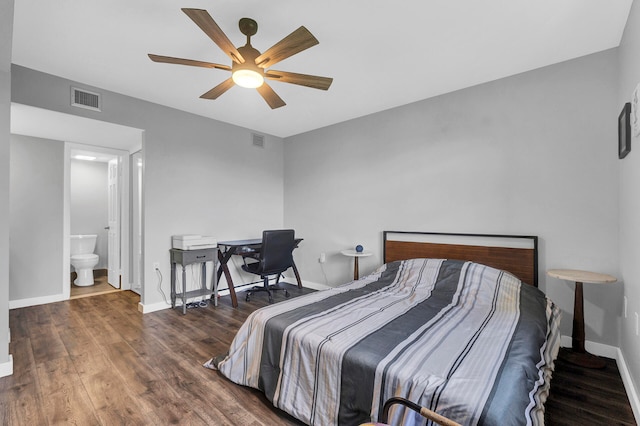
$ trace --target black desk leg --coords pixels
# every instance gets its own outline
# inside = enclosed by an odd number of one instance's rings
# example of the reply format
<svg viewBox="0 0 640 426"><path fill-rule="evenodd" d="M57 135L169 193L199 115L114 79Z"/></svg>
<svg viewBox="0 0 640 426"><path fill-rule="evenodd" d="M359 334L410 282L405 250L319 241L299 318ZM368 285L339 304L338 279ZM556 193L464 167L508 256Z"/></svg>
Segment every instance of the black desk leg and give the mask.
<svg viewBox="0 0 640 426"><path fill-rule="evenodd" d="M227 282L232 301L232 306L237 309L238 305L237 299L233 283L230 272L228 268L227 263L233 254L233 250L229 250L223 254L221 251L218 251L218 258L220 262L220 265L217 272L218 283L223 271Z"/></svg>

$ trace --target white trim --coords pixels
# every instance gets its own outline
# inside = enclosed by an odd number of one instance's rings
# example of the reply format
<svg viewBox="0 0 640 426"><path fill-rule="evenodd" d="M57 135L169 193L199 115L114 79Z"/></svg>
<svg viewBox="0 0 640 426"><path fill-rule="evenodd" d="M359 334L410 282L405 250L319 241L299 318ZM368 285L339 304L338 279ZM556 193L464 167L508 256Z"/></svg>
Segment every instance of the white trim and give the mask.
<svg viewBox="0 0 640 426"><path fill-rule="evenodd" d="M316 290L326 290L332 288L332 287L326 285L321 283L317 283L303 280L302 283L304 288L310 288Z"/></svg>
<svg viewBox="0 0 640 426"><path fill-rule="evenodd" d="M141 302L139 302L138 307L138 311L142 313L142 314L146 314L166 309L169 309L171 306L165 302L160 302L152 304L144 304Z"/></svg>
<svg viewBox="0 0 640 426"><path fill-rule="evenodd" d="M255 285L257 286L261 283L257 282L254 284L245 284L241 286L235 287L234 288L236 295L243 292L247 291L253 287ZM225 296L230 294L229 288L226 288L218 290L218 296Z"/></svg>
<svg viewBox="0 0 640 426"><path fill-rule="evenodd" d="M325 284L313 282L311 281L301 280L302 284L303 287L312 289L317 290L324 290L332 288L332 287ZM295 276L291 276L285 274L284 277L287 282L292 284L297 282Z"/></svg>
<svg viewBox="0 0 640 426"><path fill-rule="evenodd" d="M616 359L621 377L636 421L636 423L640 423L640 401L637 390L635 388L632 379L622 352L618 347L617 352Z"/></svg>
<svg viewBox="0 0 640 426"><path fill-rule="evenodd" d="M31 298L21 299L17 300L9 301L9 309L14 309L19 308L39 305L57 302L67 300L69 299L63 294L57 294L53 295Z"/></svg>
<svg viewBox="0 0 640 426"><path fill-rule="evenodd" d="M146 305L139 301L138 307L138 311L144 314L150 313L162 310L171 308L171 305L166 302L160 302L152 304ZM188 303L204 296L197 296L186 299ZM182 306L182 299L176 299L176 305L175 303L176 308Z"/></svg>
<svg viewBox="0 0 640 426"><path fill-rule="evenodd" d="M640 400L638 396L638 392L635 387L625 360L621 350L617 347L589 341L585 341L585 350L595 355L615 359L617 363L618 369L624 385L626 393L628 398L637 423L640 423ZM561 347L572 347L572 340L571 336L562 335L561 338Z"/></svg>
<svg viewBox="0 0 640 426"><path fill-rule="evenodd" d="M302 284L304 288L308 288L316 290L324 290L332 288L332 287L322 284L309 281L302 280ZM234 287L236 294L244 292L249 290L255 285L260 287L261 282L257 282L252 284L245 284L241 286ZM225 288L218 291L219 296L225 296L230 294L228 288ZM295 277L292 282L288 276L287 284L293 285L297 287L295 283Z"/></svg>
<svg viewBox="0 0 640 426"><path fill-rule="evenodd" d="M0 377L12 376L13 372L13 359L11 354L9 354L9 358L7 362L3 363L0 364Z"/></svg>
<svg viewBox="0 0 640 426"><path fill-rule="evenodd" d="M139 301L138 311L145 314L171 308L168 303L165 301L146 305ZM303 287L318 290L324 290L332 288L323 284L308 281L302 281ZM252 287L248 284L242 287L235 288L236 294L249 290ZM218 294L220 296L224 296L229 295L229 290L227 288L219 290ZM182 300L178 299L176 301L177 307L182 305ZM203 296L197 296L187 300L196 299ZM287 277L291 282L291 277ZM293 278L294 282L295 278Z"/></svg>
<svg viewBox="0 0 640 426"><path fill-rule="evenodd" d="M617 347L599 343L590 341L585 341L585 349L586 351L595 355L608 358L617 359L617 355L619 348ZM572 348L572 337L570 336L562 335L561 340L561 346L563 347Z"/></svg>
<svg viewBox="0 0 640 426"><path fill-rule="evenodd" d="M62 271L61 284L64 300L70 299L71 280L70 279L71 268L70 261L70 175L71 153L71 145L68 143L64 143L64 157L63 209L62 236L63 234L61 260L63 266Z"/></svg>

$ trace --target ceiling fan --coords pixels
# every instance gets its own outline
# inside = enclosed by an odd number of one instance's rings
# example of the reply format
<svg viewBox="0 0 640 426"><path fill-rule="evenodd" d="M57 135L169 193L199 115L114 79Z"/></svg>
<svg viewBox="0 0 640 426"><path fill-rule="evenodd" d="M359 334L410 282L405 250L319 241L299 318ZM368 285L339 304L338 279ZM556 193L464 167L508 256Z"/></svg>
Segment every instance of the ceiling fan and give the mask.
<svg viewBox="0 0 640 426"><path fill-rule="evenodd" d="M257 33L258 25L253 19L247 18L240 19L239 24L240 31L247 37L246 45L236 48L206 10L183 8L182 11L212 39L232 61L232 66L194 60L149 54L149 58L155 62L168 63L218 69L232 72L232 76L199 97L205 99L216 99L236 84L243 87L256 89L272 109L287 105L264 80L266 79L305 86L327 91L334 79L331 78L267 69L273 65L293 55L320 43L303 25L262 53L252 47L250 41L251 37Z"/></svg>

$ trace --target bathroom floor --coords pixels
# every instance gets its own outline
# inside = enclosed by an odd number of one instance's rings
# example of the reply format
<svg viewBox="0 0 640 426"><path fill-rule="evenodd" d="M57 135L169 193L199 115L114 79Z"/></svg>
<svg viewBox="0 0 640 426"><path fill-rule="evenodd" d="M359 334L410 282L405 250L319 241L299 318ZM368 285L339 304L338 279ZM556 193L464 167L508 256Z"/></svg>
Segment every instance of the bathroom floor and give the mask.
<svg viewBox="0 0 640 426"><path fill-rule="evenodd" d="M121 290L115 288L109 284L108 284L106 275L94 277L94 285L88 286L83 287L74 285L72 281L70 292L70 299L74 299L115 292L119 292Z"/></svg>

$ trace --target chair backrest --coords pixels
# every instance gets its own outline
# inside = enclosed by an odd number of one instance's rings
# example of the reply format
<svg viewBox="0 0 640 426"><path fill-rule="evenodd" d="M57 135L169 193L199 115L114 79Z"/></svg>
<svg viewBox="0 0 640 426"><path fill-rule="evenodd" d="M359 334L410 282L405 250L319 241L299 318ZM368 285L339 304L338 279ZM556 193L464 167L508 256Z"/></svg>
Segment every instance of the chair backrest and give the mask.
<svg viewBox="0 0 640 426"><path fill-rule="evenodd" d="M266 275L281 273L293 266L293 260L292 253L295 247L295 231L292 229L286 229L282 230L267 230L263 231L262 243L260 256L260 260L262 264L262 273Z"/></svg>

